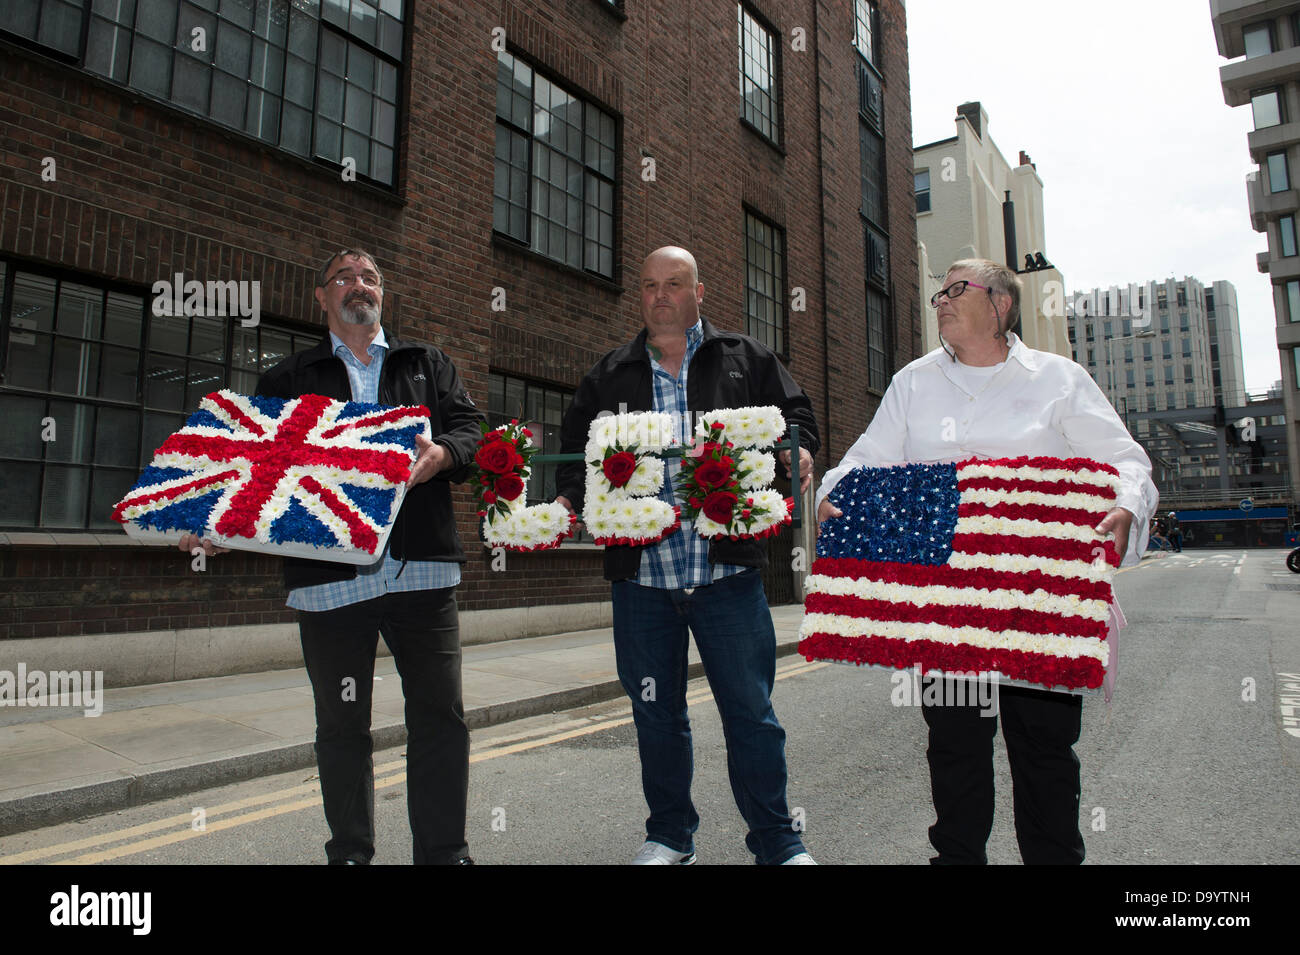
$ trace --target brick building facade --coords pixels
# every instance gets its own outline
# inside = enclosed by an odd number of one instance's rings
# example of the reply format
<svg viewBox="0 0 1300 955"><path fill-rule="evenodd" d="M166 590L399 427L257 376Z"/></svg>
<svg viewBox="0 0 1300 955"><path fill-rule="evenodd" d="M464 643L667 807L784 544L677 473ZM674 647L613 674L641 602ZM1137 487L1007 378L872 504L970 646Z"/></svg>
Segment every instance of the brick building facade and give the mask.
<svg viewBox="0 0 1300 955"><path fill-rule="evenodd" d="M179 678L266 665L252 645L278 641L292 664L296 634L274 559L230 552L195 572L182 554L132 544L106 516L143 461L206 392L222 386L250 392L260 370L319 339L323 320L312 298L316 267L335 248L358 244L373 251L385 273L385 329L437 344L452 356L477 403L497 417L524 416L546 432L588 367L639 329L637 274L643 254L664 243L693 250L707 291L702 313L716 324L770 341L813 400L824 440L818 470L833 464L866 425L891 372L917 355L919 331L905 12L899 0L712 1L687 15L676 4L594 1L425 3L396 0L137 0L114 5L42 0L0 13L0 191L0 412L6 423L0 446L0 637L18 658L103 666L116 683ZM498 573L477 540L471 495L457 490L461 535L470 554L460 595L471 639L580 626L566 608L600 608L609 599L594 547L512 556ZM249 328L236 317L157 317L151 307L153 283L174 278L260 282L260 324ZM541 474L529 495L549 492Z"/></svg>

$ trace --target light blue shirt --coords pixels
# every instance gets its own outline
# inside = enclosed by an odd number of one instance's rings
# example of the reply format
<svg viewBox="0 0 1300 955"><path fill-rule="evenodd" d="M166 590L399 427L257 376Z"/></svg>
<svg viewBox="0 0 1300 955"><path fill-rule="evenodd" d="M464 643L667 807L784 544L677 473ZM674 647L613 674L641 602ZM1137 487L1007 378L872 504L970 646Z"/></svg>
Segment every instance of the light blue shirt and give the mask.
<svg viewBox="0 0 1300 955"><path fill-rule="evenodd" d="M458 585L461 579L459 565L454 562L432 561L400 561L391 556L386 546L381 559L370 565L358 567L356 578L294 589L288 593L287 605L294 609L317 612L330 610L379 597L388 593L444 588ZM377 403L381 369L388 349L382 326L368 348L369 364L363 364L333 332L329 332L335 355L343 361L348 375L354 401Z"/></svg>
<svg viewBox="0 0 1300 955"><path fill-rule="evenodd" d="M681 528L657 544L644 548L636 581L639 585L663 589L675 589L697 587L750 568L736 565L716 564L711 567L708 561L709 541L695 533L693 522L683 521ZM689 365L703 338L702 321L698 321L686 332L687 346L678 377L672 377L651 354L650 360L653 373L654 412L671 414L679 441L684 445L691 440L687 391ZM669 503L680 504L674 492L674 479L681 467L679 457L664 461L665 479L659 497ZM710 411L715 409L694 409L698 411Z"/></svg>

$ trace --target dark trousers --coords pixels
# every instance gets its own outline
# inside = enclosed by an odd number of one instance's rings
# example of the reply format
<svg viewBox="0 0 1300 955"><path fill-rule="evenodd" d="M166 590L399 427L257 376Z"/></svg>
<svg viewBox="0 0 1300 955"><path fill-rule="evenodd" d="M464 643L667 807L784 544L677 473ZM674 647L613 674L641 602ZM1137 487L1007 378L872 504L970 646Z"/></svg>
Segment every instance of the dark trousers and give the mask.
<svg viewBox="0 0 1300 955"><path fill-rule="evenodd" d="M374 789L371 726L372 683L378 636L381 632L393 655L401 679L405 705L408 807L416 864L450 864L467 854L465 831L468 773L469 735L463 712L458 618L454 587L392 594L329 611L299 613L301 642L314 696L317 724L316 749L325 814L332 836L325 848L328 861L369 863L374 853Z"/></svg>
<svg viewBox="0 0 1300 955"><path fill-rule="evenodd" d="M1082 699L1077 695L1006 686L998 687L998 716L982 716L979 706L922 706L929 729L928 761L937 820L928 832L938 855L933 864L987 864L985 845L993 827L994 803L993 739L1000 716L1011 768L1016 835L1024 864L1080 864L1084 858L1084 843L1079 827L1080 763L1072 748L1080 736Z"/></svg>

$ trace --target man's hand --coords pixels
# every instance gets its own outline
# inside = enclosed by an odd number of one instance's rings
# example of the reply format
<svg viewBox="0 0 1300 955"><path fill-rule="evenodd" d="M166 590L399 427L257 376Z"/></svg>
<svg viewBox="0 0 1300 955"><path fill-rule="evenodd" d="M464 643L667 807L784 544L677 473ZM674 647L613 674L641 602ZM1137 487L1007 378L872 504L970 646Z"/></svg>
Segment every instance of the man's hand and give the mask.
<svg viewBox="0 0 1300 955"><path fill-rule="evenodd" d="M800 447L800 493L804 494L812 482L813 474L813 457L806 448ZM791 453L788 449L779 452L778 458L787 471L787 477L792 477L791 470Z"/></svg>
<svg viewBox="0 0 1300 955"><path fill-rule="evenodd" d="M178 545L178 549L187 554L193 554L194 549L200 547L207 557L229 552L229 548L216 546L209 540L200 538L194 534L185 534Z"/></svg>
<svg viewBox="0 0 1300 955"><path fill-rule="evenodd" d="M1119 557L1122 562L1127 552L1131 526L1134 515L1126 509L1121 507L1116 507L1109 511L1095 529L1099 533L1103 535L1113 533L1115 543Z"/></svg>
<svg viewBox="0 0 1300 955"><path fill-rule="evenodd" d="M570 500L566 496L560 495L555 498L555 502L560 504L571 514L577 516ZM583 524L579 522L573 525L573 531L575 535L581 533L583 529Z"/></svg>
<svg viewBox="0 0 1300 955"><path fill-rule="evenodd" d="M409 488L424 482L448 466L450 462L450 454L443 445L433 442L422 435L416 435L415 439L418 453L418 457L411 470L411 474L406 486Z"/></svg>
<svg viewBox="0 0 1300 955"><path fill-rule="evenodd" d="M830 518L842 516L843 512L832 504L828 498L823 498L818 506L817 513L817 535L820 535L821 524L826 520Z"/></svg>

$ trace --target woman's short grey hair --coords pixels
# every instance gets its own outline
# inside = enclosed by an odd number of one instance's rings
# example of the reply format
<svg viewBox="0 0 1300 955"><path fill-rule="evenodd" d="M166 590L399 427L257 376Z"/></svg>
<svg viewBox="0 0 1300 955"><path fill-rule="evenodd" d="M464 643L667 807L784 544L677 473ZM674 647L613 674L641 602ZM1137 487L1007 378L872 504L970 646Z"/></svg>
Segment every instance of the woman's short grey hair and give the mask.
<svg viewBox="0 0 1300 955"><path fill-rule="evenodd" d="M333 254L323 263L318 272L317 287L324 287L330 276L329 271L333 264L341 257L351 257L367 259L380 279L381 288L383 284L382 274L373 255L364 250L356 249L343 249Z"/></svg>
<svg viewBox="0 0 1300 955"><path fill-rule="evenodd" d="M972 274L972 280L979 284L988 286L991 295L1008 295L1011 300L1011 307L1002 318L999 329L1000 333L1004 334L1017 326L1020 321L1020 305L1023 283L1015 271L1008 267L987 259L970 258L956 261L951 264L945 275L944 285L948 284L946 277L957 271L965 271Z"/></svg>

